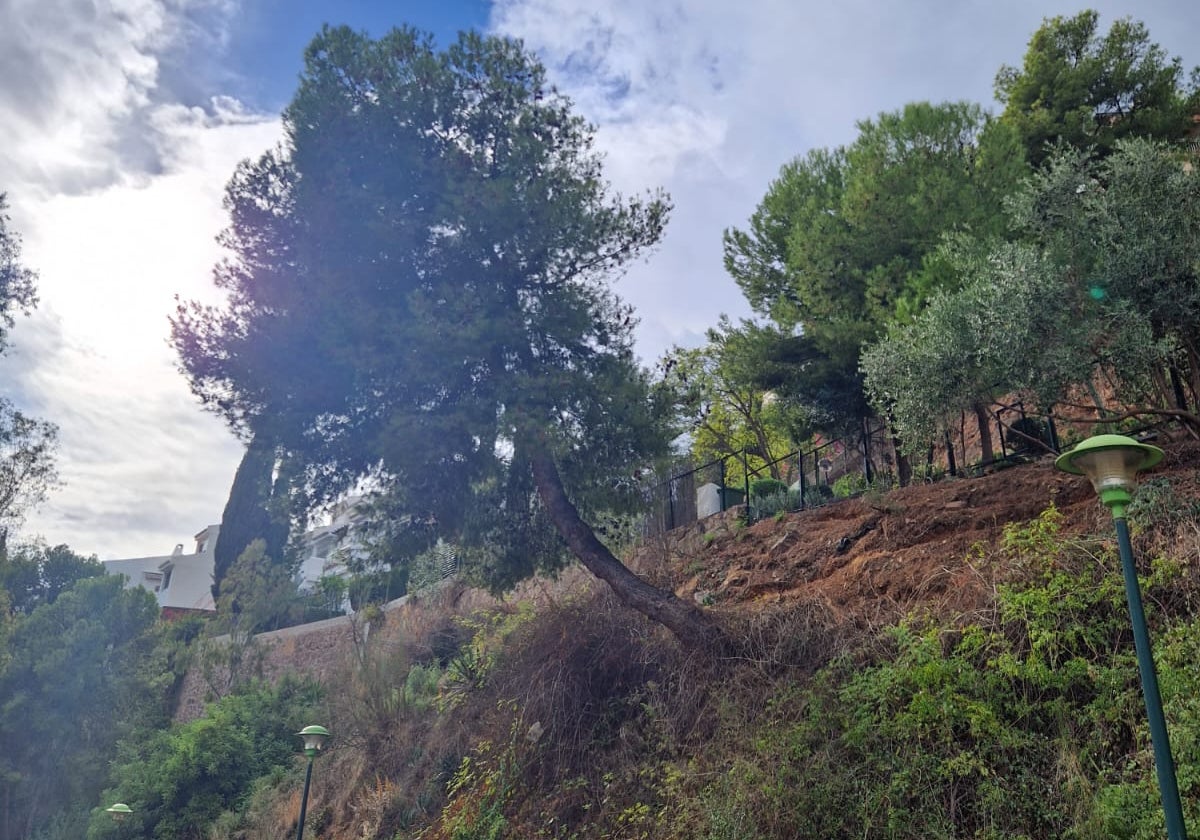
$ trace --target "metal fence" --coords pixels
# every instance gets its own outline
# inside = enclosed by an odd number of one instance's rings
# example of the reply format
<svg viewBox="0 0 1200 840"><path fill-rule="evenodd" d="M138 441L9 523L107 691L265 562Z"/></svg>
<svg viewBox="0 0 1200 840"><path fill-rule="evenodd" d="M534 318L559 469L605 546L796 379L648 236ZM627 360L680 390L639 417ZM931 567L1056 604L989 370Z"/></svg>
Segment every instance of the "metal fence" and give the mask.
<svg viewBox="0 0 1200 840"><path fill-rule="evenodd" d="M647 515L643 525L643 533L648 536L660 534L696 522L699 517L697 505L697 489L703 485L711 483L722 489L726 487L725 463L727 459L722 458L672 475L673 469L663 470L670 476L657 481L645 491ZM729 492L720 492L719 497L722 511L732 504L740 503L740 498L734 501ZM682 465L677 461L672 467L679 470ZM741 455L740 451L733 455Z"/></svg>
<svg viewBox="0 0 1200 840"><path fill-rule="evenodd" d="M832 485L843 476L859 473L863 487L876 482L893 481L894 451L885 425L864 421L857 433L829 441L818 439L815 446L793 452L753 469L748 466L748 452L740 450L697 467L682 469L686 462L674 465L676 472L656 481L646 490L647 514L643 524L643 534L653 536L690 524L717 510L722 511L744 503L750 496L753 481L777 475L787 486L785 508L796 510L822 503L833 496ZM745 477L740 486L728 486L725 464L731 458L741 459ZM716 495L707 499L707 505L697 505L697 490L708 484L717 485ZM767 505L759 505L751 497L747 515L753 520L763 515ZM779 510L780 500L772 499L769 504L772 510Z"/></svg>

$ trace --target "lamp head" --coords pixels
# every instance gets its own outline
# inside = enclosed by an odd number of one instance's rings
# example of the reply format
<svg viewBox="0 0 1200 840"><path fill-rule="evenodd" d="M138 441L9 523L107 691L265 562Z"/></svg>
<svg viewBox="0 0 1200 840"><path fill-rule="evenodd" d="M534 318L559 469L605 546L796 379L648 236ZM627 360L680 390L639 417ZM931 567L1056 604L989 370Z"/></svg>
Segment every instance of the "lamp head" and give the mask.
<svg viewBox="0 0 1200 840"><path fill-rule="evenodd" d="M132 809L124 803L116 803L105 810L115 822L121 822L133 813Z"/></svg>
<svg viewBox="0 0 1200 840"><path fill-rule="evenodd" d="M296 734L303 738L304 744L304 752L310 758L320 751L325 741L330 735L327 729L318 725L311 725L306 727Z"/></svg>
<svg viewBox="0 0 1200 840"><path fill-rule="evenodd" d="M1068 473L1087 476L1105 506L1109 508L1115 518L1124 518L1126 505L1131 501L1137 473L1158 464L1163 456L1162 450L1122 435L1106 434L1086 439L1070 451L1059 456L1055 462L1056 467Z"/></svg>

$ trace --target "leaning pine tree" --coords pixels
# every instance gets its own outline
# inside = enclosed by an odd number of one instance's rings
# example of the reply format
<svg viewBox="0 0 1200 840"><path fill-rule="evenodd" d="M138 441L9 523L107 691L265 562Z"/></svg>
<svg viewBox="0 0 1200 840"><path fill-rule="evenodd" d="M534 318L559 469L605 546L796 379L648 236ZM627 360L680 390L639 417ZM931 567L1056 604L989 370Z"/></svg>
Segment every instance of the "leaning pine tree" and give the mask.
<svg viewBox="0 0 1200 840"><path fill-rule="evenodd" d="M232 256L216 270L216 282L229 296L225 306L182 305L173 320L173 340L195 393L243 434L266 434L307 465L308 486L317 498L331 498L367 476L401 503L403 526L429 544L439 536L519 565L563 555L564 546L633 608L668 627L683 643L697 647L720 639L701 611L633 575L596 537L586 518L630 498L632 470L665 449L667 434L631 350L631 313L609 291L607 279L660 237L670 206L661 194L628 201L608 195L590 126L571 112L570 102L546 84L543 68L516 42L466 33L445 52L435 52L429 39L405 28L375 41L344 28L323 30L309 47L299 89L285 113L285 145L239 167L227 190L232 222L223 239Z"/></svg>

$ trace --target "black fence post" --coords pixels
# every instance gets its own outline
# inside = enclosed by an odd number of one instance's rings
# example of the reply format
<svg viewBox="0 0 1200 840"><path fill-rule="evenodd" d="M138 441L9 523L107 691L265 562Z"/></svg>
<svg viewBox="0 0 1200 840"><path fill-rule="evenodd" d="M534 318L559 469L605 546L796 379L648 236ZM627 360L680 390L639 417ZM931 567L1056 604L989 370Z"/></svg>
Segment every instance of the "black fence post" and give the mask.
<svg viewBox="0 0 1200 840"><path fill-rule="evenodd" d="M747 521L748 523L752 522L752 514L750 494L750 473L748 465L748 461L744 448L741 453L744 472L744 486Z"/></svg>
<svg viewBox="0 0 1200 840"><path fill-rule="evenodd" d="M862 420L862 446L864 461L864 479L869 486L873 481L873 471L871 462L870 447L870 442L869 421L865 416Z"/></svg>
<svg viewBox="0 0 1200 840"><path fill-rule="evenodd" d="M806 479L804 463L804 455L802 451L798 455L799 475L800 509L804 509L807 505L806 498Z"/></svg>
<svg viewBox="0 0 1200 840"><path fill-rule="evenodd" d="M727 503L726 499L727 493L726 483L727 479L725 460L722 458L719 463L719 479L720 509L723 513L727 508Z"/></svg>

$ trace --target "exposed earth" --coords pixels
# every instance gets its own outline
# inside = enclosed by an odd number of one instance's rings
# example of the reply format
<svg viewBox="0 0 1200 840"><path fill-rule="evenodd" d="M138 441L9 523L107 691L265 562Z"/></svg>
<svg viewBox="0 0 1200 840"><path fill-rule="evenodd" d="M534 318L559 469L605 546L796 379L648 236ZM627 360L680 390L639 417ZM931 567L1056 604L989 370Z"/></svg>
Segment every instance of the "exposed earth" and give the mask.
<svg viewBox="0 0 1200 840"><path fill-rule="evenodd" d="M713 606L742 612L785 602L808 601L823 604L837 623L865 626L891 621L917 607L926 606L938 611L968 612L982 601L994 578L979 568L979 553L972 554L972 545L997 542L1007 524L1032 520L1053 503L1062 514L1063 533L1106 533L1112 527L1087 479L1059 472L1049 456L1033 462L1010 466L976 477L954 478L841 501L740 527L730 512L673 532L669 544L657 546L658 557L667 556L666 575L679 594ZM1166 475L1180 498L1200 499L1200 442L1156 441L1167 452L1161 465L1141 476L1143 481Z"/></svg>

